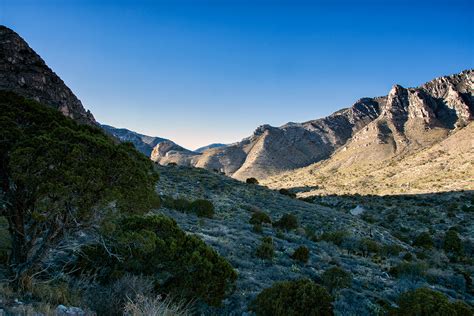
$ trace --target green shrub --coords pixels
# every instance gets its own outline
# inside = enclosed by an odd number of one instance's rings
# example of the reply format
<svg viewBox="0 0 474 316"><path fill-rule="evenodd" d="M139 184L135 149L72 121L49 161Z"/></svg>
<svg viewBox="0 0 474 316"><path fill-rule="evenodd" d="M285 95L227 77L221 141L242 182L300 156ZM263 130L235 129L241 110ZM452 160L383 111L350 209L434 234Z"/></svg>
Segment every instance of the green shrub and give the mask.
<svg viewBox="0 0 474 316"><path fill-rule="evenodd" d="M288 230L292 230L298 228L298 221L295 215L291 214L286 214L282 216L281 219L274 223L273 226L274 226L281 229Z"/></svg>
<svg viewBox="0 0 474 316"><path fill-rule="evenodd" d="M266 289L259 293L255 300L251 304L250 309L255 312L257 316L282 316L286 315L301 316L326 316L333 315L332 305L331 304L333 299L323 287L316 284L310 280L303 279L301 280L278 282L271 287Z"/></svg>
<svg viewBox="0 0 474 316"><path fill-rule="evenodd" d="M211 201L202 199L197 199L199 200L196 200L190 204L190 210L200 217L205 217L212 218L214 214L214 206Z"/></svg>
<svg viewBox="0 0 474 316"><path fill-rule="evenodd" d="M271 225L271 219L265 212L261 211L254 211L249 221L250 224L257 224L270 223Z"/></svg>
<svg viewBox="0 0 474 316"><path fill-rule="evenodd" d="M261 234L263 233L263 229L262 224L258 223L255 223L252 228L252 231L256 233Z"/></svg>
<svg viewBox="0 0 474 316"><path fill-rule="evenodd" d="M173 208L179 211L184 212L190 211L191 207L191 201L188 200L184 198L178 198L174 200L174 206Z"/></svg>
<svg viewBox="0 0 474 316"><path fill-rule="evenodd" d="M428 269L428 265L424 262L402 262L395 266L390 269L390 273L394 276L399 278L420 279L425 277Z"/></svg>
<svg viewBox="0 0 474 316"><path fill-rule="evenodd" d="M271 237L266 237L262 238L261 243L257 249L256 252L256 256L260 258L269 260L273 258L274 256L274 248L273 241Z"/></svg>
<svg viewBox="0 0 474 316"><path fill-rule="evenodd" d="M294 252L291 257L293 259L299 261L303 263L307 263L309 259L309 253L310 253L309 249L305 246L299 246Z"/></svg>
<svg viewBox="0 0 474 316"><path fill-rule="evenodd" d="M0 187L7 191L2 192L2 213L9 221L9 231L11 235L12 249L9 258L9 265L17 280L35 273L40 268L41 260L62 241L65 235L72 235L108 224L111 218L127 214L141 214L159 205L159 198L154 189L159 176L154 170L154 165L146 156L140 153L129 143L117 143L96 126L81 125L52 108L21 97L13 93L2 91L0 97Z"/></svg>
<svg viewBox="0 0 474 316"><path fill-rule="evenodd" d="M442 316L465 316L472 315L473 311L469 306L461 302L450 303L446 296L441 293L425 288L420 288L415 290L409 291L401 294L397 300L399 308L395 310L394 314L401 316L437 315Z"/></svg>
<svg viewBox="0 0 474 316"><path fill-rule="evenodd" d="M381 254L385 255L386 256L398 256L403 249L404 248L399 245L395 244L392 244L388 245L383 245L381 249Z"/></svg>
<svg viewBox="0 0 474 316"><path fill-rule="evenodd" d="M415 239L413 243L413 246L417 247L421 247L426 249L430 249L432 248L434 243L433 242L431 235L427 232L422 232L424 233L420 233Z"/></svg>
<svg viewBox="0 0 474 316"><path fill-rule="evenodd" d="M282 189L279 190L279 192L280 194L288 196L292 198L296 198L296 194L292 192L287 189L282 188Z"/></svg>
<svg viewBox="0 0 474 316"><path fill-rule="evenodd" d="M376 254L380 252L381 247L379 243L368 238L364 238L359 241L358 249L362 252L364 256L367 256L371 254Z"/></svg>
<svg viewBox="0 0 474 316"><path fill-rule="evenodd" d="M339 267L331 267L323 273L321 278L324 286L332 293L339 289L350 287L352 280L351 274L343 269Z"/></svg>
<svg viewBox="0 0 474 316"><path fill-rule="evenodd" d="M98 280L105 284L112 282L127 273L137 275L145 275L153 277L160 292L176 294L189 299L200 299L211 305L218 305L231 288L236 279L237 275L230 264L196 236L188 235L180 229L174 220L162 215L155 215L151 216L135 216L124 218L117 223L116 228L105 242L107 248L100 244L83 247L76 268L91 275L95 275Z"/></svg>
<svg viewBox="0 0 474 316"><path fill-rule="evenodd" d="M458 234L455 229L451 228L446 232L443 244L443 247L446 253L458 255L461 255L463 252L463 248L461 240Z"/></svg>
<svg viewBox="0 0 474 316"><path fill-rule="evenodd" d="M247 178L246 181L247 184L259 184L258 180L256 178L252 177L251 178Z"/></svg>
<svg viewBox="0 0 474 316"><path fill-rule="evenodd" d="M338 246L341 246L345 238L349 236L349 233L345 231L335 231L331 232L325 232L321 235L320 239L324 241L330 242Z"/></svg>

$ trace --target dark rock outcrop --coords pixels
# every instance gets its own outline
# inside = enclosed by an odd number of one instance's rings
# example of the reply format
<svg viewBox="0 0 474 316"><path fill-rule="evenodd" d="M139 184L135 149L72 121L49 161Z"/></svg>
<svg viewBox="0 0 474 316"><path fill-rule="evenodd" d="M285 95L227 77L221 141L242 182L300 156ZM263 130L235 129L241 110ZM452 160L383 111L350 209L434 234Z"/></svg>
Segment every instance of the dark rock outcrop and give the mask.
<svg viewBox="0 0 474 316"><path fill-rule="evenodd" d="M7 90L15 92L23 96L51 106L57 109L67 116L79 122L94 125L96 124L94 117L90 112L85 110L81 102L57 75L49 68L41 57L32 49L28 45L19 35L9 28L0 25L0 90Z"/></svg>

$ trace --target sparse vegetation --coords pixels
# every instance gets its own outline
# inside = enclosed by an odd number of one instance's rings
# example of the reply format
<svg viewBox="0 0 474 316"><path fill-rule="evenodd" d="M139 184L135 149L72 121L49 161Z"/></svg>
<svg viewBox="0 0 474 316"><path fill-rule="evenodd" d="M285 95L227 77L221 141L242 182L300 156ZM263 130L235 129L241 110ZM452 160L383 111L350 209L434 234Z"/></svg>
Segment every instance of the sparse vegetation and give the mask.
<svg viewBox="0 0 474 316"><path fill-rule="evenodd" d="M308 248L304 246L299 246L294 252L291 257L293 259L299 261L303 263L307 263L309 259L309 256L310 252Z"/></svg>
<svg viewBox="0 0 474 316"><path fill-rule="evenodd" d="M274 250L273 239L270 237L263 237L259 246L256 251L256 256L262 259L271 260L274 256Z"/></svg>
<svg viewBox="0 0 474 316"><path fill-rule="evenodd" d="M271 224L272 222L270 217L265 212L257 210L258 211L253 212L253 213L249 221L250 224L261 224L266 223Z"/></svg>
<svg viewBox="0 0 474 316"><path fill-rule="evenodd" d="M272 225L275 227L286 230L292 230L298 228L298 220L296 216L290 213L284 215L276 222Z"/></svg>
<svg viewBox="0 0 474 316"><path fill-rule="evenodd" d="M339 267L335 266L327 270L322 274L321 278L324 285L332 294L337 290L344 288L350 287L352 280L350 273Z"/></svg>

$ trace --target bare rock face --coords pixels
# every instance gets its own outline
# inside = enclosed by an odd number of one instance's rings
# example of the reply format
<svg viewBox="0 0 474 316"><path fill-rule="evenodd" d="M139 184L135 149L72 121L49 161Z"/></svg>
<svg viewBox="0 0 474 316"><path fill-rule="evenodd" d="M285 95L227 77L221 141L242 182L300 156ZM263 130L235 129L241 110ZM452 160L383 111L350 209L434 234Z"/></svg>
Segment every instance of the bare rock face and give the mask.
<svg viewBox="0 0 474 316"><path fill-rule="evenodd" d="M9 28L0 25L0 90L7 90L15 92L26 97L51 106L59 110L65 115L74 119L79 122L94 125L96 124L94 117L90 112L85 110L81 102L57 75L48 67L40 56L34 52L20 36Z"/></svg>
<svg viewBox="0 0 474 316"><path fill-rule="evenodd" d="M343 109L327 117L302 123L289 123L279 127L264 125L258 127L252 135L237 143L196 153L178 150L171 146L169 151L162 145L152 158L159 163L166 163L170 162L209 169L217 169L235 178L243 180L249 177L260 179L309 165L327 159L340 150L348 151L352 156L340 163L349 164L361 161L381 160L422 148L440 141L448 136L450 131L467 125L474 117L474 101L473 97L474 77L474 70L467 70L458 74L437 78L417 88L405 88L395 84L387 96L360 99L349 108Z"/></svg>

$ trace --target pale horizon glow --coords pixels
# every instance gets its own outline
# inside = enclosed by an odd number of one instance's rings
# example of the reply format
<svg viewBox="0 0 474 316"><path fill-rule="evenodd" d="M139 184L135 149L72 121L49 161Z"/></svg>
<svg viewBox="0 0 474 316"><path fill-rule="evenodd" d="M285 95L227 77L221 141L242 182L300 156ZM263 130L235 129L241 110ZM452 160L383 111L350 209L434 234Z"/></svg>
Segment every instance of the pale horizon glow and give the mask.
<svg viewBox="0 0 474 316"><path fill-rule="evenodd" d="M159 0L118 1L0 0L0 23L17 31L65 82L100 123L128 129L146 135L167 138L186 148L193 149L213 143L233 143L249 136L261 124L280 126L288 122L302 122L326 116L342 108L350 106L360 98L386 95L394 84L410 87L419 85L434 78L474 68L474 30L473 5L471 1L398 1L396 5L388 1L265 1Z"/></svg>

